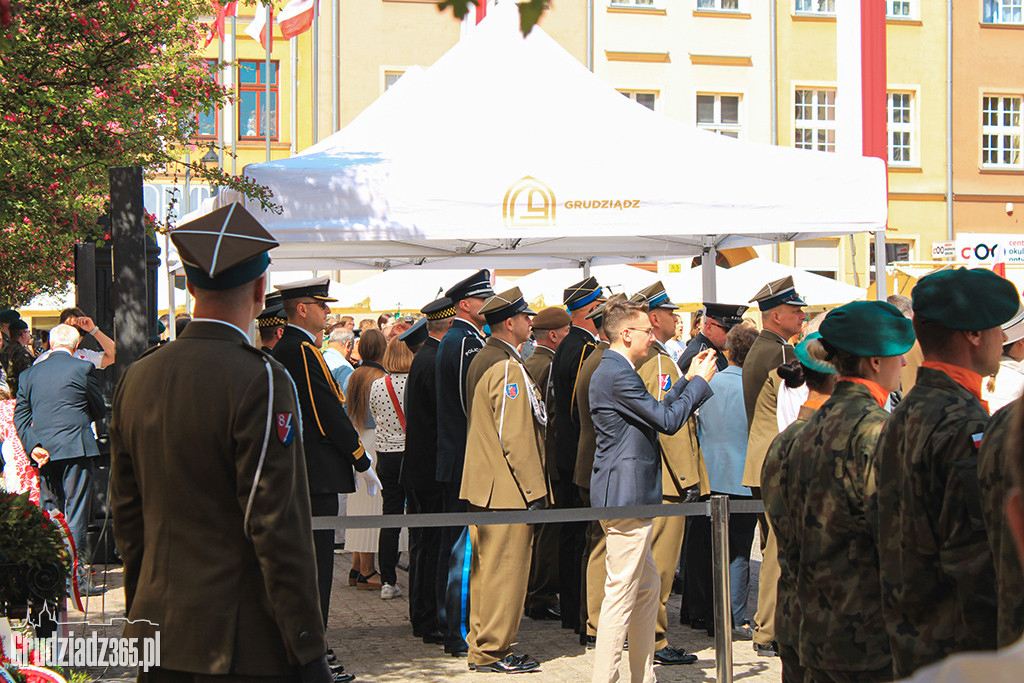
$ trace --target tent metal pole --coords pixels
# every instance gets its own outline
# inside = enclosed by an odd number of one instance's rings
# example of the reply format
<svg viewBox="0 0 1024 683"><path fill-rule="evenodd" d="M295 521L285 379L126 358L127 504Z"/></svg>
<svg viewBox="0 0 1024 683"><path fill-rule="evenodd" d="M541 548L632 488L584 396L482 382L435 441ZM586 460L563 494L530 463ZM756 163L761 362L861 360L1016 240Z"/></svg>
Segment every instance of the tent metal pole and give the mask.
<svg viewBox="0 0 1024 683"><path fill-rule="evenodd" d="M702 277L702 286L703 290L702 297L703 301L708 302L715 302L717 299L717 287L715 267L717 256L717 250L714 244L708 244L703 248L703 252L701 257Z"/></svg>
<svg viewBox="0 0 1024 683"><path fill-rule="evenodd" d="M884 230L874 232L875 266L876 299L879 301L885 301L888 296L887 287L887 273L886 266L887 262L886 251L886 234Z"/></svg>
<svg viewBox="0 0 1024 683"><path fill-rule="evenodd" d="M592 73L594 70L594 0L587 0L587 8L586 6L587 16L586 43L586 52L587 67Z"/></svg>
<svg viewBox="0 0 1024 683"><path fill-rule="evenodd" d="M583 274L584 279L589 278L591 274L591 260L587 259L582 262Z"/></svg>

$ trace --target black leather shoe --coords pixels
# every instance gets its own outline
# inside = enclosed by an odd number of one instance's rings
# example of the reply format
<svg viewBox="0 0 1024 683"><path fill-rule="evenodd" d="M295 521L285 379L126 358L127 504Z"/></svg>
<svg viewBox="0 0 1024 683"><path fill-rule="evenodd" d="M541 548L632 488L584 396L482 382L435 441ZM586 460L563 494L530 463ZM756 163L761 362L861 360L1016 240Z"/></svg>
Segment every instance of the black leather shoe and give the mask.
<svg viewBox="0 0 1024 683"><path fill-rule="evenodd" d="M535 670L539 667L539 662L530 658L528 655L520 655L510 654L505 657L493 663L484 665L470 665L470 669L479 672L493 672L514 674L515 673L523 673Z"/></svg>
<svg viewBox="0 0 1024 683"><path fill-rule="evenodd" d="M708 624L707 620L700 618L690 618L689 623L690 627L694 630L705 630L708 628Z"/></svg>
<svg viewBox="0 0 1024 683"><path fill-rule="evenodd" d="M332 671L332 683L347 683L355 679L355 675L349 673L337 672Z"/></svg>
<svg viewBox="0 0 1024 683"><path fill-rule="evenodd" d="M463 657L467 656L468 650L468 645L461 643L463 644L454 646L444 645L444 652L454 657Z"/></svg>
<svg viewBox="0 0 1024 683"><path fill-rule="evenodd" d="M580 645L586 646L586 649L591 650L596 647L596 636L588 635L581 633L580 636Z"/></svg>
<svg viewBox="0 0 1024 683"><path fill-rule="evenodd" d="M443 643L444 639L444 635L439 631L433 631L425 634L421 636L422 642L429 644L438 644Z"/></svg>
<svg viewBox="0 0 1024 683"><path fill-rule="evenodd" d="M335 665L329 667L332 674L339 674L344 673L344 665Z"/></svg>
<svg viewBox="0 0 1024 683"><path fill-rule="evenodd" d="M332 648L328 648L326 654L327 663L332 664L338 660Z"/></svg>
<svg viewBox="0 0 1024 683"><path fill-rule="evenodd" d="M753 649L758 656L767 657L773 657L778 656L778 650L776 642L772 640L772 643L765 645L757 643L753 643Z"/></svg>
<svg viewBox="0 0 1024 683"><path fill-rule="evenodd" d="M525 610L525 615L530 618L536 620L561 620L561 612L559 607L556 605L552 607L540 608L529 608Z"/></svg>
<svg viewBox="0 0 1024 683"><path fill-rule="evenodd" d="M696 655L688 653L683 649L667 646L654 653L654 664L669 665L690 664L696 662L698 658Z"/></svg>

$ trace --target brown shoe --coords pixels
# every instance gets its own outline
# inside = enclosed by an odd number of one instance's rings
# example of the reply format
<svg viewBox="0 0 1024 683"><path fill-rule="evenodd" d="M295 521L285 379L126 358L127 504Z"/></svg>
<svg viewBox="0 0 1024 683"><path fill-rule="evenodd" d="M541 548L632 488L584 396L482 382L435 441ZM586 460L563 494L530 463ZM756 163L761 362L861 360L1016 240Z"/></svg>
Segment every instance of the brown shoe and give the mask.
<svg viewBox="0 0 1024 683"><path fill-rule="evenodd" d="M379 591L382 587L382 584L379 572L375 571L368 575L359 575L357 579L357 590L375 590Z"/></svg>

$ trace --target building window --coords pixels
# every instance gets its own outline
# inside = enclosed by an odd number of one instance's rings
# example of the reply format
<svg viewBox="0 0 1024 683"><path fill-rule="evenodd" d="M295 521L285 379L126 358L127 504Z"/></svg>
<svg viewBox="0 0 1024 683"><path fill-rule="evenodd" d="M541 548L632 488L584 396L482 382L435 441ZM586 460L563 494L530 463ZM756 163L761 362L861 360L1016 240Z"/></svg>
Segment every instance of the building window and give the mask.
<svg viewBox="0 0 1024 683"><path fill-rule="evenodd" d="M835 103L836 91L832 89L796 89L795 94L795 117L794 144L796 148L835 152Z"/></svg>
<svg viewBox="0 0 1024 683"><path fill-rule="evenodd" d="M832 239L823 239L810 241L800 242L795 243L794 265L798 268L832 279L837 279L839 259L839 241Z"/></svg>
<svg viewBox="0 0 1024 683"><path fill-rule="evenodd" d="M834 15L835 11L835 0L795 0L795 12L800 13L819 14Z"/></svg>
<svg viewBox="0 0 1024 683"><path fill-rule="evenodd" d="M915 128L914 95L910 92L887 92L888 160L891 165L903 166L911 165L916 161L915 146Z"/></svg>
<svg viewBox="0 0 1024 683"><path fill-rule="evenodd" d="M698 94L696 98L697 124L700 128L738 139L742 130L740 119L740 105L741 97L737 95L707 94Z"/></svg>
<svg viewBox="0 0 1024 683"><path fill-rule="evenodd" d="M984 96L982 115L982 164L987 167L1010 168L1022 168L1021 159L1021 97L1003 96Z"/></svg>
<svg viewBox="0 0 1024 683"><path fill-rule="evenodd" d="M219 110L215 107L206 112L202 111L197 112L196 121L195 137L205 139L216 139L218 136L219 118ZM217 60L203 60L207 70L207 76L210 81L219 82L218 73L218 64Z"/></svg>
<svg viewBox="0 0 1024 683"><path fill-rule="evenodd" d="M697 9L701 10L720 11L740 11L740 0L697 0Z"/></svg>
<svg viewBox="0 0 1024 683"><path fill-rule="evenodd" d="M277 61L271 61L270 78L270 95L269 108L266 99L266 61L249 61L243 60L239 62L238 85L239 90L238 101L238 122L240 139L257 139L266 137L268 125L271 139L278 139L279 104L278 99L278 79L279 65Z"/></svg>
<svg viewBox="0 0 1024 683"><path fill-rule="evenodd" d="M619 91L627 98L635 101L653 111L655 110L655 106L657 95L655 92L647 91Z"/></svg>
<svg viewBox="0 0 1024 683"><path fill-rule="evenodd" d="M613 7L631 7L654 8L660 8L662 4L662 0L610 0L609 5Z"/></svg>
<svg viewBox="0 0 1024 683"><path fill-rule="evenodd" d="M913 4L913 0L886 0L886 13L888 19L907 20L915 18Z"/></svg>
<svg viewBox="0 0 1024 683"><path fill-rule="evenodd" d="M384 90L386 91L396 84L400 78L404 75L404 71L385 71L384 76Z"/></svg>
<svg viewBox="0 0 1024 683"><path fill-rule="evenodd" d="M886 265L910 262L913 258L913 243L907 242L892 241L887 239L885 244L886 258ZM873 273L876 261L874 240L872 239L869 244L869 267Z"/></svg>
<svg viewBox="0 0 1024 683"><path fill-rule="evenodd" d="M984 0L983 9L983 23L998 24L1021 24L1024 20L1022 17L1022 4L1024 4L1024 0Z"/></svg>

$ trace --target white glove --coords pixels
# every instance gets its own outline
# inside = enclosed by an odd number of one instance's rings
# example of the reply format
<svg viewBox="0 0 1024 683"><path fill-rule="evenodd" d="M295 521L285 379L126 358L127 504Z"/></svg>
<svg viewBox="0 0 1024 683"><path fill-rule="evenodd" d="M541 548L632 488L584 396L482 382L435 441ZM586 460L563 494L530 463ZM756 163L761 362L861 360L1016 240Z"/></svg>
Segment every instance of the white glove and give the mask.
<svg viewBox="0 0 1024 683"><path fill-rule="evenodd" d="M365 482L367 489L367 493L371 496L376 496L378 492L382 489L382 485L371 464L371 467L361 472L356 472L356 481L355 479L356 490L358 490L360 481Z"/></svg>

